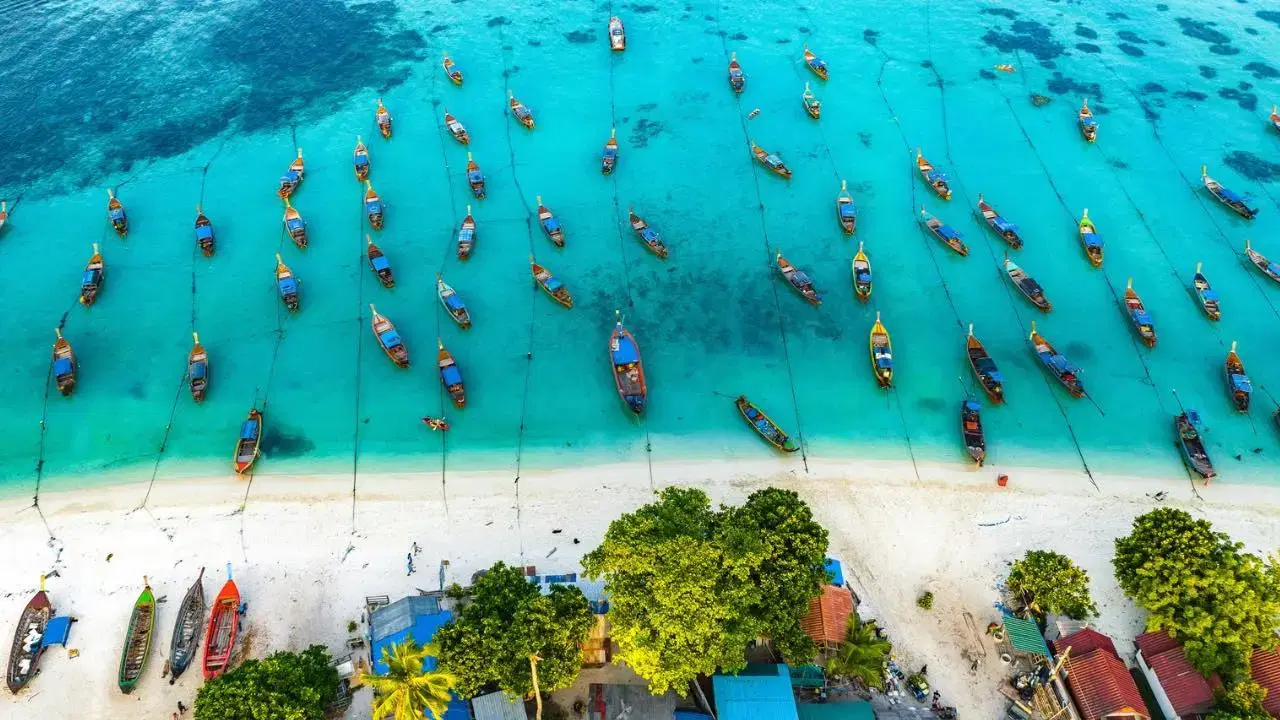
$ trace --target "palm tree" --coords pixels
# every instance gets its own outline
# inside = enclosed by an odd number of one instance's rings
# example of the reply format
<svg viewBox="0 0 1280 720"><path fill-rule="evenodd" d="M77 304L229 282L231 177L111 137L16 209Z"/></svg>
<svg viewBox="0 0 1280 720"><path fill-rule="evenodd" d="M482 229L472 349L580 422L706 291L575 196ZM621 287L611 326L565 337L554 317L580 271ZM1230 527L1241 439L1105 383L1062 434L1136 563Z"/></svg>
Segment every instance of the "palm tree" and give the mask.
<svg viewBox="0 0 1280 720"><path fill-rule="evenodd" d="M884 667L892 649L891 643L879 637L874 622L863 624L855 613L851 615L846 637L833 656L829 658L826 667L828 674L857 679L869 687L883 690L884 685Z"/></svg>
<svg viewBox="0 0 1280 720"><path fill-rule="evenodd" d="M424 670L425 658L438 654L435 644L420 645L410 638L383 650L383 662L388 668L387 673L364 678L374 690L373 715L374 720L421 720L425 715L437 720L442 720L451 697L450 689L456 684L456 677L449 672Z"/></svg>

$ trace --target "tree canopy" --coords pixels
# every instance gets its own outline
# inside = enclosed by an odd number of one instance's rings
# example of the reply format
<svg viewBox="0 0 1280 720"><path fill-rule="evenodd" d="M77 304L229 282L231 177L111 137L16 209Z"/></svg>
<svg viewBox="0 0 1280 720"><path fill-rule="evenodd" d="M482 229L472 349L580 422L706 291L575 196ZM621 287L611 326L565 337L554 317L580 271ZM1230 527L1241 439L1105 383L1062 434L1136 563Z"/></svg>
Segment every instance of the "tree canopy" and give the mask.
<svg viewBox="0 0 1280 720"><path fill-rule="evenodd" d="M194 720L323 720L326 710L336 698L339 681L337 671L332 667L330 654L323 646L313 645L301 653L278 652L260 660L251 659L203 685L198 692L194 705Z"/></svg>
<svg viewBox="0 0 1280 720"><path fill-rule="evenodd" d="M472 697L491 684L518 697L525 697L534 690L530 657L537 656L538 685L543 693L571 686L581 668L583 656L579 644L587 639L595 622L586 599L578 587L554 586L546 596L517 569L498 562L471 587L471 598L455 621L437 631L435 638L440 647L441 665L457 676L457 692L464 697Z"/></svg>
<svg viewBox="0 0 1280 720"><path fill-rule="evenodd" d="M686 692L690 679L721 669L730 673L745 667L745 646L760 635L768 636L789 662L808 662L817 650L800 628L800 620L826 580L824 566L827 532L813 520L809 507L794 492L770 488L753 493L744 505L713 510L705 492L692 488L666 488L656 501L612 521L602 544L583 559L588 576L604 578L610 599L611 633L619 648L618 658L647 680L653 693Z"/></svg>
<svg viewBox="0 0 1280 720"><path fill-rule="evenodd" d="M827 674L857 679L868 687L884 690L885 681L885 665L892 651L892 644L879 636L874 622L862 623L855 612L850 619L845 639L828 660L826 666Z"/></svg>
<svg viewBox="0 0 1280 720"><path fill-rule="evenodd" d="M1149 612L1148 630L1167 629L1182 643L1188 660L1200 673L1219 672L1227 682L1246 679L1253 647L1275 648L1277 641L1275 631L1280 622L1280 568L1244 551L1243 546L1224 533L1214 531L1209 521L1193 519L1188 513L1172 508L1159 508L1136 518L1130 535L1116 539L1113 563L1118 581L1123 591Z"/></svg>
<svg viewBox="0 0 1280 720"><path fill-rule="evenodd" d="M382 660L388 669L384 675L371 675L364 678L373 690L372 717L376 720L420 720L425 717L442 720L451 699L450 689L457 679L448 672L425 670L426 657L438 655L437 648L434 644L420 645L410 638L384 649Z"/></svg>
<svg viewBox="0 0 1280 720"><path fill-rule="evenodd" d="M1267 690L1251 679L1235 683L1217 691L1215 706L1208 715L1208 720L1269 720L1270 716L1264 708L1263 703L1267 694Z"/></svg>
<svg viewBox="0 0 1280 720"><path fill-rule="evenodd" d="M1013 563L1007 582L1008 588L1019 596L1026 605L1044 613L1062 614L1078 621L1097 614L1097 609L1090 595L1088 574L1065 556L1052 551L1032 550Z"/></svg>

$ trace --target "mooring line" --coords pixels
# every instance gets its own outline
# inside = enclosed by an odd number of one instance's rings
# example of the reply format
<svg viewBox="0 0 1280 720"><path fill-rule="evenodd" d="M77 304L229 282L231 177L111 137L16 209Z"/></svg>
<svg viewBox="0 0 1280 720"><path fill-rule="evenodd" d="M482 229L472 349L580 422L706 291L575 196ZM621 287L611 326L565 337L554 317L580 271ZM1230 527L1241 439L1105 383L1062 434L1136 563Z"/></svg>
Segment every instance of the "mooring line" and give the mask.
<svg viewBox="0 0 1280 720"><path fill-rule="evenodd" d="M353 454L351 499L352 497L351 514L352 533L356 532L356 506L360 433L361 381L363 345L360 327L363 323L363 288L366 278L363 273L359 273L357 284L358 301L357 306L355 339L356 351L355 394L353 410ZM357 225L358 233L357 245L362 251L360 257L365 256L365 225L364 196L361 192Z"/></svg>

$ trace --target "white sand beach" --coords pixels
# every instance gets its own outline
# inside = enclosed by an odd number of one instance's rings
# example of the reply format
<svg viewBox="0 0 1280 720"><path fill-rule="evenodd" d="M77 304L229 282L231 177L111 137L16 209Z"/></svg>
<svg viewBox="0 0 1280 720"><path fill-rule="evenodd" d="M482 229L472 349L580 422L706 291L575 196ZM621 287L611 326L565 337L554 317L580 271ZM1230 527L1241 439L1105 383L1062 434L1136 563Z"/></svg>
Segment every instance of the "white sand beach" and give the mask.
<svg viewBox="0 0 1280 720"><path fill-rule="evenodd" d="M0 502L0 544L7 552L0 574L0 628L7 644L18 615L44 573L57 613L76 616L70 646L81 652L75 659L58 647L44 655L41 674L19 695L0 694L0 718L168 718L180 700L190 706L202 677L193 667L172 687L161 675L177 603L202 566L210 600L222 583L225 563L230 562L247 605L246 648L253 656L320 643L339 652L368 595L397 596L440 587L441 560L448 560L443 579L466 583L473 572L499 560L537 566L540 572L576 571L581 555L596 545L612 519L653 497L648 465L594 467L513 477L479 473L421 474L310 477L258 476L251 484L236 477L158 482L153 486L121 485L41 496L39 512L21 499ZM975 673L963 654L992 647L970 631L962 613L970 612L979 631L999 615L992 605L1009 562L1029 548L1049 548L1065 553L1089 571L1101 615L1096 624L1125 644L1142 629L1142 614L1123 597L1110 573L1111 539L1126 532L1132 517L1158 504L1150 495L1165 490L1164 503L1184 507L1262 553L1280 548L1280 492L1259 486L1221 484L1193 489L1186 479L1098 478L1099 491L1080 473L1008 468L969 468L811 460L808 474L770 463L654 465L658 484L697 485L719 502L737 503L753 490L770 485L798 490L831 533L831 554L841 559L866 608L889 629L900 662L914 669L926 663L930 680L963 717L995 717L1004 703L997 690L1005 671L993 651ZM162 600L151 662L138 688L126 697L116 687L116 671L125 625L145 574ZM406 555L415 541L422 547L414 576L406 575ZM914 601L926 589L937 596L932 612L918 610ZM1009 488L996 487L997 472L1010 474Z"/></svg>

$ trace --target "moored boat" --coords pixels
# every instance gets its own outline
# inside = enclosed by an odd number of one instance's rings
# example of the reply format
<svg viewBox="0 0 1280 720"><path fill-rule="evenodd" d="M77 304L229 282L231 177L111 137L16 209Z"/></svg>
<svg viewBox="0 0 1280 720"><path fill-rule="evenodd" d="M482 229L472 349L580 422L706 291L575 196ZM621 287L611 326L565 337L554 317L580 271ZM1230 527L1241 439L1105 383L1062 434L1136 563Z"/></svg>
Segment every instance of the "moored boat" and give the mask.
<svg viewBox="0 0 1280 720"><path fill-rule="evenodd" d="M117 234L122 238L126 237L128 229L128 224L126 212L124 206L116 197L112 189L108 189L109 200L108 205L108 218L110 223Z"/></svg>
<svg viewBox="0 0 1280 720"><path fill-rule="evenodd" d="M531 256L531 271L535 282L546 294L559 304L567 308L573 308L573 299L567 288L544 267L536 263Z"/></svg>
<svg viewBox="0 0 1280 720"><path fill-rule="evenodd" d="M785 280L795 290L809 303L815 305L821 305L821 298L812 281L803 271L798 270L778 252L776 256L777 267Z"/></svg>
<svg viewBox="0 0 1280 720"><path fill-rule="evenodd" d="M818 77L823 80L828 80L829 71L826 63L814 53L808 49L807 44L803 50L803 57L805 65Z"/></svg>
<svg viewBox="0 0 1280 720"><path fill-rule="evenodd" d="M608 32L610 45L613 51L624 51L626 47L626 38L624 25L618 16L612 16L608 23Z"/></svg>
<svg viewBox="0 0 1280 720"><path fill-rule="evenodd" d="M285 173L280 179L277 194L282 199L288 199L297 189L303 180L305 167L300 147L297 151L297 156L287 169Z"/></svg>
<svg viewBox="0 0 1280 720"><path fill-rule="evenodd" d="M732 53L728 67L728 77L731 88L735 93L741 94L745 87L745 75L742 70L740 63L736 60L736 53Z"/></svg>
<svg viewBox="0 0 1280 720"><path fill-rule="evenodd" d="M203 589L203 578L204 568L201 568L199 575L185 594L178 609L171 638L169 658L170 685L186 670L195 656L199 643L206 605Z"/></svg>
<svg viewBox="0 0 1280 720"><path fill-rule="evenodd" d="M1037 332L1035 322L1032 321L1029 339L1033 350L1042 363L1059 381L1066 389L1072 397L1079 398L1085 395L1084 387L1078 376L1080 370L1076 367L1063 355L1059 353L1042 335Z"/></svg>
<svg viewBox="0 0 1280 720"><path fill-rule="evenodd" d="M1079 222L1078 229L1080 239L1087 258L1093 267L1101 267L1103 260L1103 242L1088 214L1088 210L1086 207Z"/></svg>
<svg viewBox="0 0 1280 720"><path fill-rule="evenodd" d="M260 445L263 432L264 419L263 413L256 408L252 408L248 413L246 420L242 422L234 456L234 468L236 473L242 475L250 470L260 455ZM209 649L207 645L206 654Z"/></svg>
<svg viewBox="0 0 1280 720"><path fill-rule="evenodd" d="M88 306L94 303L105 282L105 264L97 243L92 244L93 252L87 263L83 274L79 302L83 305Z"/></svg>
<svg viewBox="0 0 1280 720"><path fill-rule="evenodd" d="M1280 283L1280 263L1271 261L1260 253L1252 249L1250 241L1246 240L1245 247L1246 255L1252 264L1260 270L1265 275L1274 281Z"/></svg>
<svg viewBox="0 0 1280 720"><path fill-rule="evenodd" d="M203 212L201 206L198 205L194 228L195 236L198 246L201 250L204 257L212 257L215 252L215 237L213 227L210 220Z"/></svg>
<svg viewBox="0 0 1280 720"><path fill-rule="evenodd" d="M766 414L744 396L738 396L735 400L735 406L740 414L747 423L762 439L775 448L783 452L790 453L797 451L799 447L793 443L789 436Z"/></svg>
<svg viewBox="0 0 1280 720"><path fill-rule="evenodd" d="M275 274L278 292L288 310L295 311L299 309L300 302L299 293L299 283L288 266L283 263L281 256L278 252L276 255L277 263Z"/></svg>
<svg viewBox="0 0 1280 720"><path fill-rule="evenodd" d="M149 658L156 614L156 600L145 576L144 589L135 601L125 635L125 639L118 670L118 686L122 692L128 694L137 686Z"/></svg>
<svg viewBox="0 0 1280 720"><path fill-rule="evenodd" d="M821 104L814 94L811 90L808 82L806 82L804 91L802 94L802 104L807 114L814 119L820 119L821 113Z"/></svg>
<svg viewBox="0 0 1280 720"><path fill-rule="evenodd" d="M443 345L442 341L438 339L438 368L442 383L456 408L464 408L466 401L466 394L463 379L459 368L453 357Z"/></svg>
<svg viewBox="0 0 1280 720"><path fill-rule="evenodd" d="M841 189L836 199L836 216L839 224L846 236L852 235L856 232L857 214L857 209L852 197L847 188L847 181L841 180Z"/></svg>
<svg viewBox="0 0 1280 720"><path fill-rule="evenodd" d="M618 158L618 144L616 140L616 128L611 129L611 135L604 147L601 158L601 166L602 174L609 175L614 171Z"/></svg>
<svg viewBox="0 0 1280 720"><path fill-rule="evenodd" d="M1221 316L1220 300L1217 292L1212 289L1207 278L1202 272L1202 263L1198 262L1193 279L1193 288L1204 313L1212 320L1219 320Z"/></svg>
<svg viewBox="0 0 1280 720"><path fill-rule="evenodd" d="M362 137L358 135L356 144L353 153L353 164L355 176L357 180L362 182L367 180L371 169L370 158L367 146L362 142Z"/></svg>
<svg viewBox="0 0 1280 720"><path fill-rule="evenodd" d="M393 271L388 260L381 249L377 245L373 243L369 235L366 235L367 247L366 253L371 268L381 283L386 288L392 288L395 284Z"/></svg>
<svg viewBox="0 0 1280 720"><path fill-rule="evenodd" d="M397 367L404 368L409 367L410 362L407 348L395 327L389 319L377 312L376 307L370 304L372 330L378 343L386 355Z"/></svg>
<svg viewBox="0 0 1280 720"><path fill-rule="evenodd" d="M966 340L966 352L972 372L985 393L994 405L1004 403L1003 382L1003 376L996 364L980 341L973 333L973 325L970 323Z"/></svg>
<svg viewBox="0 0 1280 720"><path fill-rule="evenodd" d="M790 179L792 175L792 171L785 164L778 155L769 153L752 141L750 141L750 146L752 154L759 163L771 171L785 179Z"/></svg>
<svg viewBox="0 0 1280 720"><path fill-rule="evenodd" d="M610 336L609 355L617 391L624 404L632 413L639 415L644 411L647 400L647 384L639 347L631 333L624 327L619 313L615 310L616 318L615 326Z"/></svg>
<svg viewBox="0 0 1280 720"><path fill-rule="evenodd" d="M228 579L214 599L206 628L204 643L205 647L202 665L203 674L206 681L222 675L228 668L238 632L241 597L239 590L232 577L230 564L228 562L227 571Z"/></svg>
<svg viewBox="0 0 1280 720"><path fill-rule="evenodd" d="M439 418L428 416L422 417L422 422L430 429L437 432L447 432L450 428L449 423L443 418Z"/></svg>
<svg viewBox="0 0 1280 720"><path fill-rule="evenodd" d="M1249 409L1252 391L1251 381L1245 371L1244 366L1237 351L1237 341L1232 341L1224 366L1227 389L1233 405L1238 411L1247 413Z"/></svg>
<svg viewBox="0 0 1280 720"><path fill-rule="evenodd" d="M963 241L961 233L932 215L922 206L921 211L921 219L927 230L945 245L961 256L968 256L968 247Z"/></svg>
<svg viewBox="0 0 1280 720"><path fill-rule="evenodd" d="M484 199L486 196L485 178L478 165L474 160L470 151L467 156L467 163L466 170L467 180L473 194L476 199Z"/></svg>
<svg viewBox="0 0 1280 720"><path fill-rule="evenodd" d="M47 625L55 613L45 587L45 577L41 576L39 589L26 604L20 616L15 631L8 660L6 676L6 684L11 693L17 694L37 673L39 661L44 649L43 639Z"/></svg>
<svg viewBox="0 0 1280 720"><path fill-rule="evenodd" d="M1096 141L1098 128L1098 124L1092 112L1088 106L1087 97L1083 102L1078 114L1078 122L1081 133L1085 140L1092 143Z"/></svg>
<svg viewBox="0 0 1280 720"><path fill-rule="evenodd" d="M1175 438L1185 463L1195 472L1206 481L1215 477L1217 473L1210 458L1207 453L1201 432L1203 426L1197 412L1193 410L1188 410L1174 417L1173 423Z"/></svg>
<svg viewBox="0 0 1280 720"><path fill-rule="evenodd" d="M559 222L550 211L542 202L541 196L537 196L536 200L537 204L537 212L539 223L547 237L558 247L564 247L564 232Z"/></svg>
<svg viewBox="0 0 1280 720"><path fill-rule="evenodd" d="M453 320L464 330L469 329L472 325L472 319L465 304L454 288L444 281L441 274L437 272L437 295L443 307Z"/></svg>
<svg viewBox="0 0 1280 720"><path fill-rule="evenodd" d="M998 235L1012 248L1016 250L1021 248L1023 243L1018 231L1018 226L1010 222L1001 216L984 200L983 195L979 192L978 199L978 210L988 225Z"/></svg>
<svg viewBox="0 0 1280 720"><path fill-rule="evenodd" d="M51 373L55 381L56 386L62 396L69 396L73 393L77 383L78 364L70 343L63 337L60 329L55 327L56 340L52 350L52 368Z"/></svg>
<svg viewBox="0 0 1280 720"><path fill-rule="evenodd" d="M1049 312L1052 306L1038 283L1007 256L1007 253L1003 264L1005 272L1023 296L1039 309L1044 312Z"/></svg>
<svg viewBox="0 0 1280 720"><path fill-rule="evenodd" d="M364 207L371 227L375 230L382 230L383 224L385 207L381 199L371 186L371 182L366 180L366 192L364 198Z"/></svg>
<svg viewBox="0 0 1280 720"><path fill-rule="evenodd" d="M667 247L662 240L658 232L649 227L646 222L631 209L629 209L629 222L636 234L649 250L660 258L664 259L668 257L669 252Z"/></svg>
<svg viewBox="0 0 1280 720"><path fill-rule="evenodd" d="M892 386L893 372L893 363L891 339L889 333L882 323L880 313L877 312L875 322L869 334L869 351L871 364L875 378L881 388L888 388Z"/></svg>
<svg viewBox="0 0 1280 720"><path fill-rule="evenodd" d="M0 201L0 229L1 231L8 220L9 214L7 210L7 202L3 201Z"/></svg>
<svg viewBox="0 0 1280 720"><path fill-rule="evenodd" d="M978 467L982 467L986 457L986 449L985 436L981 416L981 404L975 400L967 398L961 403L961 427L964 444L969 457L975 462Z"/></svg>
<svg viewBox="0 0 1280 720"><path fill-rule="evenodd" d="M520 101L514 97L513 91L508 91L509 97L509 107L514 118L522 125L526 128L532 130L535 126L535 122L534 117L530 109Z"/></svg>
<svg viewBox="0 0 1280 720"><path fill-rule="evenodd" d="M923 157L921 150L917 147L917 156L916 160L918 171L928 186L943 200L951 200L952 191L949 185L949 179L946 173L938 170Z"/></svg>
<svg viewBox="0 0 1280 720"><path fill-rule="evenodd" d="M378 97L375 115L375 121L382 136L386 139L390 139L392 135L392 116L384 105L382 99Z"/></svg>
<svg viewBox="0 0 1280 720"><path fill-rule="evenodd" d="M1280 111L1276 105L1273 105L1268 119L1274 129L1280 132ZM1277 418L1280 418L1280 414L1278 414Z"/></svg>
<svg viewBox="0 0 1280 720"><path fill-rule="evenodd" d="M187 367L187 378L190 391L195 402L200 403L205 398L210 380L210 366L207 351L200 342L198 333L193 332L193 346L189 353Z"/></svg>
<svg viewBox="0 0 1280 720"><path fill-rule="evenodd" d="M464 145L469 144L470 139L469 134L461 122L445 108L444 113L444 123L447 129L454 138L460 143Z"/></svg>
<svg viewBox="0 0 1280 720"><path fill-rule="evenodd" d="M453 60L449 57L447 53L443 53L442 66L447 76L455 86L461 86L463 83L463 74L461 70Z"/></svg>
<svg viewBox="0 0 1280 720"><path fill-rule="evenodd" d="M1154 347L1157 341L1157 336L1154 326L1153 320L1133 287L1133 280L1129 277L1124 296L1124 304L1132 326L1140 339L1147 347Z"/></svg>
<svg viewBox="0 0 1280 720"><path fill-rule="evenodd" d="M1252 220L1258 213L1258 209L1250 203L1251 198L1242 196L1227 188L1207 174L1207 166L1202 166L1202 183L1211 194L1224 205L1245 219Z"/></svg>
<svg viewBox="0 0 1280 720"><path fill-rule="evenodd" d="M865 301L870 298L872 291L872 273L869 259L864 250L863 243L860 242L858 251L855 255L851 263L855 295L860 301Z"/></svg>
<svg viewBox="0 0 1280 720"><path fill-rule="evenodd" d="M283 216L284 228L296 246L300 249L305 249L308 245L308 240L305 221L297 210L292 206L290 201L286 198Z"/></svg>
<svg viewBox="0 0 1280 720"><path fill-rule="evenodd" d="M466 214L460 225L456 240L456 253L459 260L467 260L470 256L477 240L476 223L472 214L470 204L466 209Z"/></svg>

